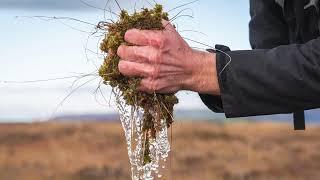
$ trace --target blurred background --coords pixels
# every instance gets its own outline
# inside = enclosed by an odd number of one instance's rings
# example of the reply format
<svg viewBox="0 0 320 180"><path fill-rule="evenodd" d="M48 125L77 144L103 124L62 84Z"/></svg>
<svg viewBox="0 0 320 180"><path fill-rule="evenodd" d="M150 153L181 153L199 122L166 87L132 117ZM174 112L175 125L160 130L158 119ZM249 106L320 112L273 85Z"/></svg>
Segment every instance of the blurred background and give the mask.
<svg viewBox="0 0 320 180"><path fill-rule="evenodd" d="M45 0L0 0L0 7L0 51L0 179L129 179L130 172L124 138L110 87L102 85L99 77L86 75L95 73L104 59L99 50L101 34L95 32L95 26L99 22L117 18L105 10L107 0ZM180 102L175 109L176 122L171 132L173 149L167 174L174 179L317 179L320 156L317 150L320 146L317 140L320 135L318 125L320 114L319 110L308 111L306 115L308 128L307 132L294 132L290 114L232 119L225 119L224 114L215 114L207 109L195 92L178 92ZM185 0L175 1L157 0L173 17L179 13L183 15L173 21L181 35L214 47L215 44L224 44L235 50L250 49L248 32L249 12L249 1L245 0L227 2L220 0L201 0L180 8L173 9L189 2ZM118 0L121 8L133 11L142 7L149 7L154 1L139 0L133 1ZM119 7L111 0L106 6L112 11L119 12ZM192 47L202 49L209 47L189 41ZM100 85L101 91L96 91Z"/></svg>

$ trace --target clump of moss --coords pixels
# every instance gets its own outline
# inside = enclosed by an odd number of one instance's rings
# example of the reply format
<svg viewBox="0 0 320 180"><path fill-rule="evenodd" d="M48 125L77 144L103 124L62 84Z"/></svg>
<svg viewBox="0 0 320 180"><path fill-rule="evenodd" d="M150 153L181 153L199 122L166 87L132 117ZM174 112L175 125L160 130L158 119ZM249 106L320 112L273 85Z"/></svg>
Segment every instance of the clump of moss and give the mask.
<svg viewBox="0 0 320 180"><path fill-rule="evenodd" d="M99 71L99 75L103 78L105 84L112 86L114 88L118 88L127 105L143 108L144 112L143 121L143 131L146 135L144 150L144 164L152 162L149 154L149 145L151 140L156 138L156 134L161 128L161 120L165 120L168 129L173 122L172 116L174 105L178 103L177 97L173 94L150 94L138 91L141 80L141 78L133 78L127 77L121 74L118 69L118 66L120 59L117 55L117 50L120 45L132 45L124 41L124 36L127 30L134 28L144 30L164 30L162 23L162 19L169 20L168 13L164 12L161 5L158 4L152 9L143 8L141 12L135 12L130 16L127 11L122 10L118 21L114 23L109 23L105 25L107 30L105 38L101 44L100 49L104 52L108 54L104 61L104 62Z"/></svg>

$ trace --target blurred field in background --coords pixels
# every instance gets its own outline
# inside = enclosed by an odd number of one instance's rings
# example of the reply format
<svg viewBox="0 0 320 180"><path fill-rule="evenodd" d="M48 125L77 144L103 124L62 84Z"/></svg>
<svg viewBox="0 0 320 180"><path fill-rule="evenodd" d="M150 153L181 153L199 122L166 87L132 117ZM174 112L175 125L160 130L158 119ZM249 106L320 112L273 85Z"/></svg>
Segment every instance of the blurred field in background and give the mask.
<svg viewBox="0 0 320 180"><path fill-rule="evenodd" d="M173 155L170 159L172 160L170 171L174 180L211 180L215 179L232 180L245 180L250 179L254 180L299 179L320 179L320 128L316 127L310 128L305 132L294 132L291 125L271 123L236 123L220 124L205 122L179 122L174 123L172 138ZM101 122L85 123L48 123L22 124L0 124L0 180L123 180L131 179L125 142L120 123L105 123Z"/></svg>

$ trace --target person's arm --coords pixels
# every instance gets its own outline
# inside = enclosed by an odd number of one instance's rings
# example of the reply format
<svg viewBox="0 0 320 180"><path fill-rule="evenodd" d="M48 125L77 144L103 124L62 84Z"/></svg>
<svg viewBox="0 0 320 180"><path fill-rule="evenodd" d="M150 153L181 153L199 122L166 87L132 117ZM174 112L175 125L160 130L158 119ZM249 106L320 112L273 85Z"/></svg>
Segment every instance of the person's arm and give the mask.
<svg viewBox="0 0 320 180"><path fill-rule="evenodd" d="M286 45L277 47L273 49L261 49L245 51L232 51L226 52L232 57L232 62L225 68L229 60L223 53L211 54L192 50L175 30L173 26L167 24L165 31L155 31L133 30L127 31L125 38L127 41L138 46L121 46L118 50L118 54L122 60L119 65L120 72L127 76L138 76L143 78L140 89L140 91L165 93L174 92L181 90L190 90L205 94L213 98L217 97L221 94L222 99L221 103L224 111L228 117L234 117L269 114L292 112L297 110L315 108L320 106L320 69L320 39L314 40L302 45ZM216 101L207 102L208 107L218 107Z"/></svg>
<svg viewBox="0 0 320 180"><path fill-rule="evenodd" d="M133 77L143 77L139 88L142 91L150 93L172 93L181 90L189 90L201 93L212 94L219 94L220 90L219 89L216 68L215 54L200 51L192 49L169 22L163 21L164 30L158 31L134 29L127 31L124 38L128 42L136 46L131 46L121 45L118 49L117 53L121 59L118 67L121 73L126 76Z"/></svg>
<svg viewBox="0 0 320 180"><path fill-rule="evenodd" d="M251 11L250 34L250 40L252 47L256 50L248 51L231 51L227 53L232 57L232 62L219 78L220 87L221 91L224 110L228 117L234 117L260 115L282 113L287 113L320 107L320 98L318 98L320 93L320 38L316 39L304 44L299 44L287 45L289 41L287 25L283 19L282 8L273 0L250 0ZM217 69L220 70L225 66L229 59L222 53L217 56Z"/></svg>
<svg viewBox="0 0 320 180"><path fill-rule="evenodd" d="M305 109L311 109L320 107L320 37L305 44L284 45L270 50L231 51L227 53L232 57L232 62L220 76L219 81L224 111L228 117L234 117L260 115L282 113L289 113ZM218 58L218 69L222 69L229 59L221 53Z"/></svg>
<svg viewBox="0 0 320 180"><path fill-rule="evenodd" d="M283 11L281 5L277 4L275 0L250 0L250 10L251 20L249 25L250 37L250 42L253 49L270 49L282 45L289 44L289 40L288 27L283 17ZM203 102L212 110L216 112L224 112L223 104L220 96L216 96L205 94L199 94ZM217 59L219 67L216 68L220 71L225 67L225 55L218 52ZM227 47L221 46L216 46L216 48L226 52L231 50ZM226 111L226 115L231 118L234 113ZM240 116L245 116L243 115L237 115ZM260 59L255 59L258 61ZM227 105L228 107L227 103L223 103ZM234 60L234 57L231 58Z"/></svg>

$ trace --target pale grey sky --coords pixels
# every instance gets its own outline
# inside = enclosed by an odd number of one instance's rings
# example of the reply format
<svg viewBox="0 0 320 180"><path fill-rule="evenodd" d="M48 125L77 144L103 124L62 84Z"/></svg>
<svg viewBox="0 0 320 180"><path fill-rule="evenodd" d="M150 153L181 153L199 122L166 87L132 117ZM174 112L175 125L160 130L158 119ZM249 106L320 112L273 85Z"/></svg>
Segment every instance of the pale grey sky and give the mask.
<svg viewBox="0 0 320 180"><path fill-rule="evenodd" d="M26 18L15 16L33 16L37 15L48 16L61 16L77 18L95 24L104 19L104 13L99 9L82 10L83 4L78 0L1 0L0 20L1 24L0 43L0 80L22 81L52 78L74 75L74 72L81 73L88 73L94 71L95 67L86 60L85 47L87 43L88 34L77 31L66 26L64 24L86 31L92 31L92 26L70 21L59 22L55 21L43 21L38 19ZM5 84L0 82L0 119L15 119L46 118L53 114L72 113L114 112L116 108L103 106L96 102L92 94L98 85L100 78L97 79L75 93L56 111L55 110L61 101L70 91L71 80L58 81L24 84ZM249 13L249 7L248 0L232 0L227 2L223 0L202 0L187 7L186 13L195 15L193 19L183 17L174 21L179 31L186 30L201 31L198 33L185 31L181 34L185 37L191 38L213 46L217 44L224 44L229 46L233 49L249 49L248 31ZM207 110L196 93L183 92L179 94L181 103L176 107L179 109L198 109ZM157 1L163 3L166 11L189 1L184 0L176 1ZM96 53L100 38L91 36L88 42L88 47ZM122 1L119 2L123 8L134 9L134 1ZM94 54L89 52L87 56L99 66L103 61ZM106 1L98 0L86 1L102 9ZM104 87L105 96L109 97L110 87ZM189 42L192 47L207 48L200 45ZM179 9L171 12L171 17L178 13ZM81 80L77 85L80 85L91 78ZM111 8L117 11L117 7L113 4ZM136 2L140 5L144 0ZM103 102L102 98L98 97L99 101ZM108 13L107 18L112 18Z"/></svg>

